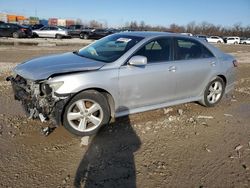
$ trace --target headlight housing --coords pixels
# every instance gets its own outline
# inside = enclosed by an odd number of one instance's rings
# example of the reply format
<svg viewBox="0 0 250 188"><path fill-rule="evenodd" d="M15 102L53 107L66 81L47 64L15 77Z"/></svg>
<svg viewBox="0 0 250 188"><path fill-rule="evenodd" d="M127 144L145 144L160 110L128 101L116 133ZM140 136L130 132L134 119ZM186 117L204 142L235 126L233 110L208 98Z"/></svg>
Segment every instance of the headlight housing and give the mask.
<svg viewBox="0 0 250 188"><path fill-rule="evenodd" d="M58 81L60 82L55 82L49 83L49 85L52 89L54 91L58 90L64 83L63 81Z"/></svg>

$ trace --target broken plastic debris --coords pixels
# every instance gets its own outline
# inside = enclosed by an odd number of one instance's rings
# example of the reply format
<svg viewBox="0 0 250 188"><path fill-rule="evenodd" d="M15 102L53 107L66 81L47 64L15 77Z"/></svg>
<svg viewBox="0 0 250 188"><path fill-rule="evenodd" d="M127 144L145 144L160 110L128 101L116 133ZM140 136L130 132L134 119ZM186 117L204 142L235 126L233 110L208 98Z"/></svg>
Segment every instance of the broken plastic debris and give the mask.
<svg viewBox="0 0 250 188"><path fill-rule="evenodd" d="M233 117L233 115L229 114L224 114L224 116L229 117Z"/></svg>
<svg viewBox="0 0 250 188"><path fill-rule="evenodd" d="M49 127L42 128L41 131L43 135L47 136L51 133L52 133L55 128L56 127L52 127L52 128L48 126Z"/></svg>
<svg viewBox="0 0 250 188"><path fill-rule="evenodd" d="M89 143L89 136L85 136L81 138L81 141L80 146L87 146Z"/></svg>
<svg viewBox="0 0 250 188"><path fill-rule="evenodd" d="M46 119L42 113L39 113L39 117L41 121L41 122L45 122L46 120Z"/></svg>
<svg viewBox="0 0 250 188"><path fill-rule="evenodd" d="M214 117L212 116L206 116L200 115L196 118L201 119L214 119Z"/></svg>
<svg viewBox="0 0 250 188"><path fill-rule="evenodd" d="M239 145L235 147L235 151L238 151L242 148L244 147L241 145Z"/></svg>

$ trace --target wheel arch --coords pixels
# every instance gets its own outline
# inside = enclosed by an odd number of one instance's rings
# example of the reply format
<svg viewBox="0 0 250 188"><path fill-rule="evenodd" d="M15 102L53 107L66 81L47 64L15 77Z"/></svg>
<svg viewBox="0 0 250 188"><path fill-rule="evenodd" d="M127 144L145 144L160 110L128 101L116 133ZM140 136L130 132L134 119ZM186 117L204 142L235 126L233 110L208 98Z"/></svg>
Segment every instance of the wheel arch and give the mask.
<svg viewBox="0 0 250 188"><path fill-rule="evenodd" d="M217 75L217 77L219 77L223 80L225 85L227 85L227 80L225 76L221 74Z"/></svg>
<svg viewBox="0 0 250 188"><path fill-rule="evenodd" d="M87 91L96 91L100 93L106 98L110 109L111 117L115 117L115 101L112 95L106 90L101 88L93 87L94 88L89 88L81 90L76 93L72 94L69 100L67 101L63 107L62 112L60 115L61 116L60 119L60 123L62 123L63 119L63 115L65 111L65 109L67 105L73 97L77 95L82 92Z"/></svg>

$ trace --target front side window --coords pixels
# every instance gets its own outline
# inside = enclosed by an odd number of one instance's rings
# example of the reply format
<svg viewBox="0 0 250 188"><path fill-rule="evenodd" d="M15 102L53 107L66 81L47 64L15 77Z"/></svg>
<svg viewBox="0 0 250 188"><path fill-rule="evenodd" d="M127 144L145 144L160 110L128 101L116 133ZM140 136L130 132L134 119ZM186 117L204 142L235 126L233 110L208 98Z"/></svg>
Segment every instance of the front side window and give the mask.
<svg viewBox="0 0 250 188"><path fill-rule="evenodd" d="M9 28L7 25L8 24L0 24L0 28L4 29Z"/></svg>
<svg viewBox="0 0 250 188"><path fill-rule="evenodd" d="M92 44L78 51L77 54L84 57L91 59L108 63L112 62L118 59L119 58L135 45L143 39L143 37L133 36L118 34L116 35L112 35L99 40Z"/></svg>
<svg viewBox="0 0 250 188"><path fill-rule="evenodd" d="M170 59L171 43L171 39L169 38L161 38L152 41L145 45L138 51L134 54L134 56L138 55L147 57L147 59L148 63L152 63L165 61L169 61Z"/></svg>
<svg viewBox="0 0 250 188"><path fill-rule="evenodd" d="M42 30L49 30L49 27L44 27L42 28L40 29Z"/></svg>
<svg viewBox="0 0 250 188"><path fill-rule="evenodd" d="M192 40L188 39L176 39L175 56L175 60L187 60L191 59L208 58L213 57L213 54L203 45L197 41Z"/></svg>

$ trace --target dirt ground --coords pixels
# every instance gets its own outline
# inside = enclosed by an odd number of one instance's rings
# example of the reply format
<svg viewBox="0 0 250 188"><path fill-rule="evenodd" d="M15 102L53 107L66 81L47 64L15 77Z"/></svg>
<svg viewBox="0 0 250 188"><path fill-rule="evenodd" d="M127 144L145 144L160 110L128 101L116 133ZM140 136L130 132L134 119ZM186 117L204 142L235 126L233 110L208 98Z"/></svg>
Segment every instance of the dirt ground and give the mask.
<svg viewBox="0 0 250 188"><path fill-rule="evenodd" d="M221 49L236 56L239 61L237 84L234 93L224 98L219 105L213 108L207 108L195 103L190 103L133 115L117 119L108 126L104 127L90 142L87 147L80 147L80 138L75 137L69 133L62 127L58 128L46 138L40 132L41 127L48 125L37 120L28 120L24 115L19 103L14 101L11 87L4 79L16 64L31 58L47 54L58 53L75 50L76 46L70 47L4 46L0 46L0 174L0 187L105 187L110 188L115 187L139 187L143 188L168 187L250 187L250 46L238 45L220 45ZM201 116L210 116L208 119Z"/></svg>

